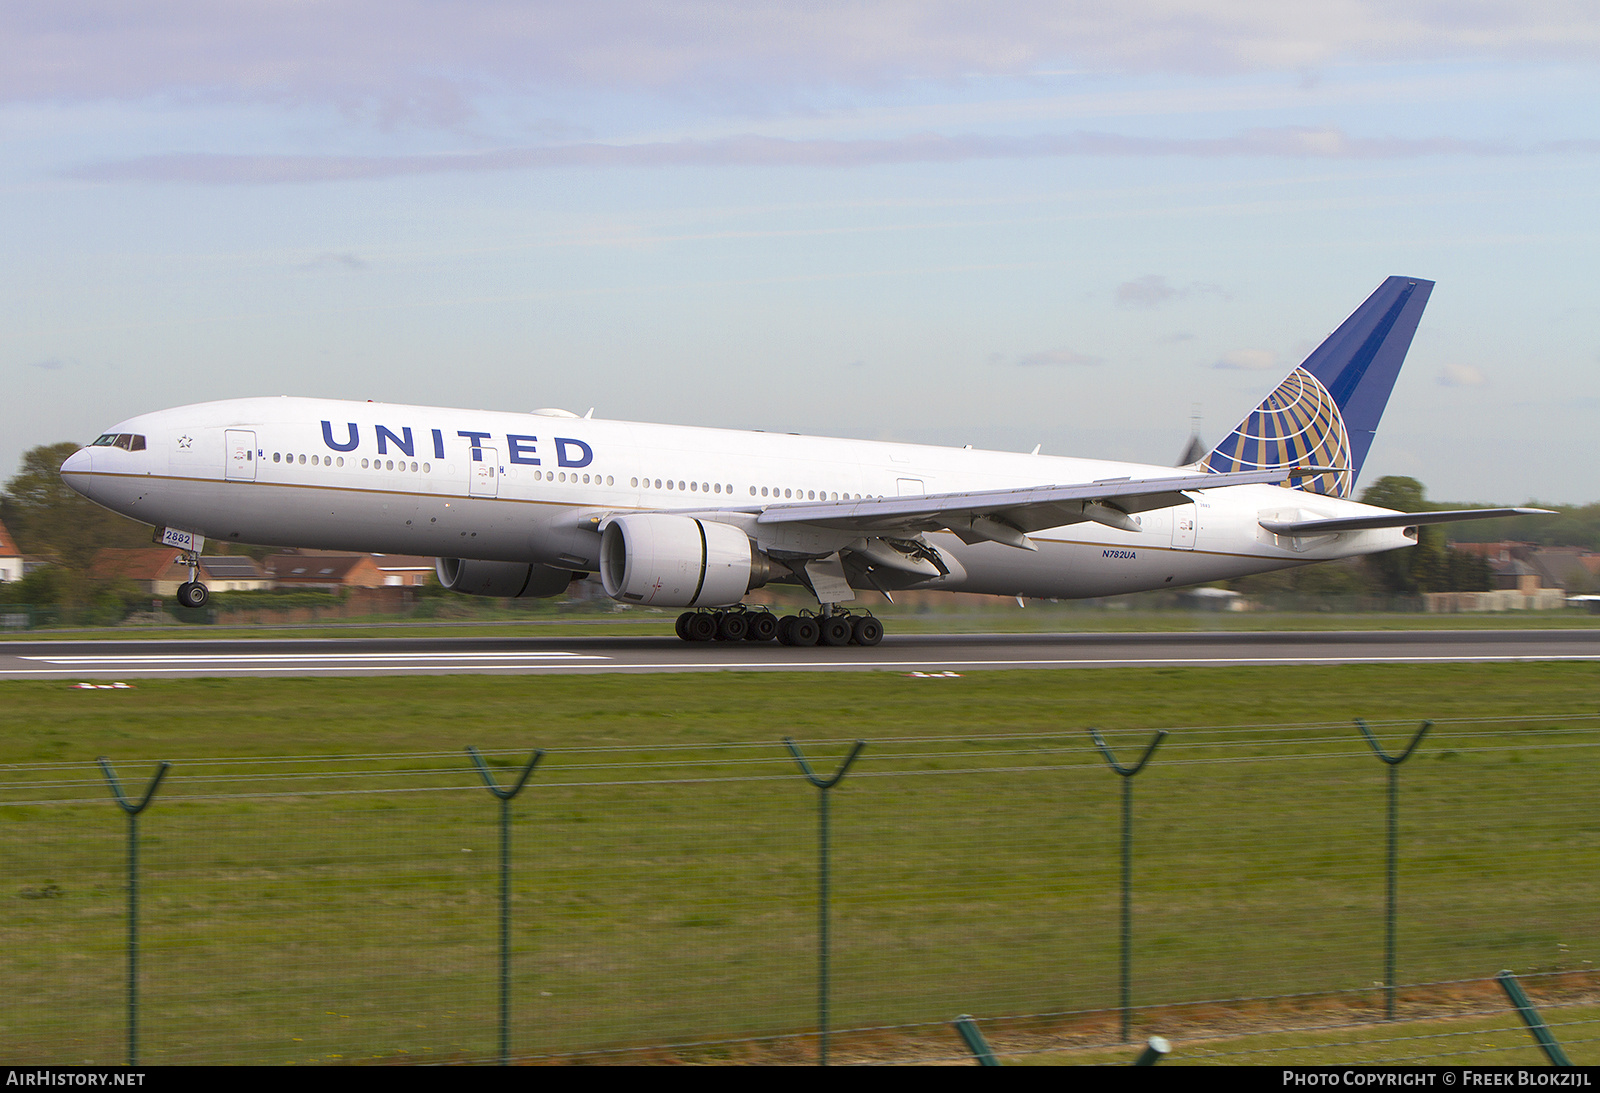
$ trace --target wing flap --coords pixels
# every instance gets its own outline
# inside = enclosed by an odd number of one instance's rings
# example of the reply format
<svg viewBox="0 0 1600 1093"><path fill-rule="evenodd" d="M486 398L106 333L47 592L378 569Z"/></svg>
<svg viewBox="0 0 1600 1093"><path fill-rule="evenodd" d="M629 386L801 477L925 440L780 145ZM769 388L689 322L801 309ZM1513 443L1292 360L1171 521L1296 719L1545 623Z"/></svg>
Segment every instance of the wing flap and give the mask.
<svg viewBox="0 0 1600 1093"><path fill-rule="evenodd" d="M1118 478L1085 483L970 492L771 505L756 516L757 525L800 523L867 534L910 534L947 528L964 530L983 529L987 518L1023 533L1089 520L1121 526L1127 515L1188 503L1185 492L1254 484L1270 484L1320 471L1314 468L1283 468L1231 473L1190 473L1146 479ZM979 534L983 537L1021 546L1003 535Z"/></svg>

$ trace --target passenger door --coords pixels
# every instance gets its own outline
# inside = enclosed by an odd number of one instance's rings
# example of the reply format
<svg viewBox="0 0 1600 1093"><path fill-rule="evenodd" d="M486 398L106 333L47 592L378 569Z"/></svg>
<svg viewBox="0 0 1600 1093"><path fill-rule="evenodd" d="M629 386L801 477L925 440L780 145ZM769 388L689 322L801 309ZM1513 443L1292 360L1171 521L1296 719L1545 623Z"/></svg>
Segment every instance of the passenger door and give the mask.
<svg viewBox="0 0 1600 1093"><path fill-rule="evenodd" d="M252 481L256 479L256 437L254 431L236 430L225 430L226 476L228 480Z"/></svg>
<svg viewBox="0 0 1600 1093"><path fill-rule="evenodd" d="M498 487L498 457L496 449L485 447L474 449L469 468L469 495L476 497L497 497Z"/></svg>

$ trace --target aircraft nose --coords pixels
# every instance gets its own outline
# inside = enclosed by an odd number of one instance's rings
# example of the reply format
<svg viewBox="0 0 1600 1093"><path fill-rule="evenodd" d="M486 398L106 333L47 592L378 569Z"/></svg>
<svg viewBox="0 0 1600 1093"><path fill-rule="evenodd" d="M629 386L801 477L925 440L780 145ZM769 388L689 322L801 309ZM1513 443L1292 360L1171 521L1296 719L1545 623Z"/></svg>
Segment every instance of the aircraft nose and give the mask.
<svg viewBox="0 0 1600 1093"><path fill-rule="evenodd" d="M85 492L83 486L83 479L76 477L87 473L90 469L90 451L86 448L81 448L66 459L58 471L65 482L80 493Z"/></svg>

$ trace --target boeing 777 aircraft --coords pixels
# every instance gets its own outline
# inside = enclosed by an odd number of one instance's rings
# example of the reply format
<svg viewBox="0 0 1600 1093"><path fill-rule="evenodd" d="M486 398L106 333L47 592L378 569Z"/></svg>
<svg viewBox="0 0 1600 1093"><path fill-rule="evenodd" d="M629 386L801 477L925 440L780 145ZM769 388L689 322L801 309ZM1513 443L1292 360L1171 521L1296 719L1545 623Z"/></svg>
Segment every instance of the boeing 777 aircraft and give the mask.
<svg viewBox="0 0 1600 1093"><path fill-rule="evenodd" d="M220 541L437 556L438 578L450 590L499 597L554 596L597 572L607 594L626 604L684 609L676 629L685 640L777 639L785 644L876 645L884 633L878 618L845 608L864 590L938 589L1026 597L1092 597L1192 584L1411 546L1420 524L1542 511L1516 508L1397 514L1350 498L1433 282L1391 276L1205 458L1180 468L1025 454L591 419L556 410L510 413L289 397L240 399L192 405L128 418L70 457L60 471L71 488L113 511L156 526L158 540L188 551L192 574L178 598L193 607L208 597L193 575L205 536ZM820 610L782 618L742 606L748 592L774 581L803 585L816 597Z"/></svg>

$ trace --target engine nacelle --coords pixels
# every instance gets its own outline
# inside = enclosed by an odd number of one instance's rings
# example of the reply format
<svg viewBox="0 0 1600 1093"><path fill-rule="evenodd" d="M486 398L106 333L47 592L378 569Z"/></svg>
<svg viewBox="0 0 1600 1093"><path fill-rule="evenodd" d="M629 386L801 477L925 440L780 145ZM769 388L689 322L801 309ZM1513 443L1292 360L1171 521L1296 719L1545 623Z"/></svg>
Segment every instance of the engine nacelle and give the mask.
<svg viewBox="0 0 1600 1093"><path fill-rule="evenodd" d="M561 594L576 577L573 572L540 564L448 558L437 558L436 573L442 586L451 591L474 595L507 598L549 597Z"/></svg>
<svg viewBox="0 0 1600 1093"><path fill-rule="evenodd" d="M727 606L739 603L747 592L779 574L775 563L758 552L750 538L736 526L679 515L643 513L614 518L603 529L600 556L600 573L605 593L622 602L665 607Z"/></svg>

